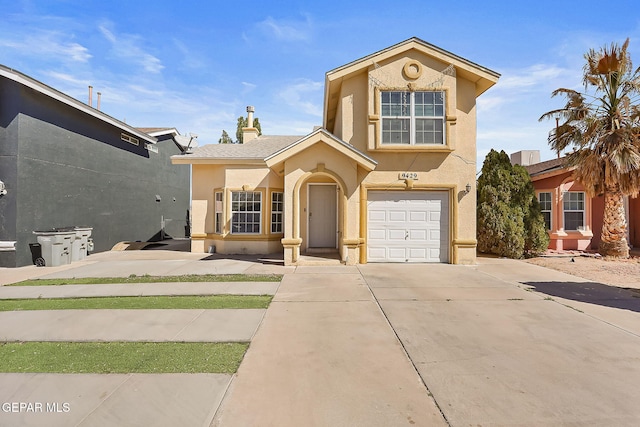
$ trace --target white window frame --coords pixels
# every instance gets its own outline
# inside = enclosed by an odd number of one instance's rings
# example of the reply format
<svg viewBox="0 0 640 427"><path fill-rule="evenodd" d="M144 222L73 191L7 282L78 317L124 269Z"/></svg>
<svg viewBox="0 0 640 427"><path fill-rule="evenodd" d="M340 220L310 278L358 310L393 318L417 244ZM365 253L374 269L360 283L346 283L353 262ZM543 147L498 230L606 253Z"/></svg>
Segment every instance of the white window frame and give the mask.
<svg viewBox="0 0 640 427"><path fill-rule="evenodd" d="M585 192L579 191L568 191L563 193L563 229L566 231L579 231L585 229L585 221L586 201ZM574 229L568 229L566 225L567 221L566 216L567 213L575 213L578 212L582 214L582 225L577 227ZM573 195L577 196L581 196L581 200L572 200ZM576 208L572 208L571 203L576 203ZM580 210L580 203L582 208ZM567 208L567 203L569 205Z"/></svg>
<svg viewBox="0 0 640 427"><path fill-rule="evenodd" d="M381 120L381 144L387 146L446 146L446 91L416 91L386 90L380 92ZM385 132L390 133L390 130L385 131L385 124L393 120L402 121L401 127L408 125L408 129L396 131L401 133L408 132L409 137L409 141L395 142L385 141ZM432 133L435 135L441 134L441 140L433 142L418 142L418 132L417 125L422 119L426 122L432 121L434 124L434 131L421 132L425 134ZM416 104L416 98L426 96L429 94L440 95L442 102L440 103L435 100L433 104ZM417 114L418 106L433 106L433 114ZM403 99L398 103L390 102L385 102L384 98L387 96L392 97L394 93L398 95ZM384 110L390 110L395 105L399 110L397 115ZM440 129L435 129L438 123L440 123ZM435 113L441 108L441 114Z"/></svg>
<svg viewBox="0 0 640 427"><path fill-rule="evenodd" d="M214 229L216 234L222 234L223 230L223 191L215 191L214 194Z"/></svg>
<svg viewBox="0 0 640 427"><path fill-rule="evenodd" d="M542 214L547 213L549 214L549 225L547 229L548 230L552 230L553 225L553 193L549 191L540 191L538 194L538 200L540 204ZM543 201L541 199L541 195L543 194L547 194L549 195L549 199L548 201L549 205L549 209L544 209L542 205ZM545 226L546 224L546 219L545 221ZM544 202L547 203L547 201Z"/></svg>
<svg viewBox="0 0 640 427"><path fill-rule="evenodd" d="M261 234L262 230L262 212L263 208L262 197L262 192L258 191L231 191L231 234ZM257 224L257 231L245 231L249 227L254 228ZM257 203L259 209L255 209ZM257 222L255 216L257 213ZM251 220L248 219L251 215Z"/></svg>
<svg viewBox="0 0 640 427"><path fill-rule="evenodd" d="M275 191L271 193L271 224L270 229L272 234L282 234L284 231L284 192L279 191ZM276 196L277 196L279 200L276 200Z"/></svg>

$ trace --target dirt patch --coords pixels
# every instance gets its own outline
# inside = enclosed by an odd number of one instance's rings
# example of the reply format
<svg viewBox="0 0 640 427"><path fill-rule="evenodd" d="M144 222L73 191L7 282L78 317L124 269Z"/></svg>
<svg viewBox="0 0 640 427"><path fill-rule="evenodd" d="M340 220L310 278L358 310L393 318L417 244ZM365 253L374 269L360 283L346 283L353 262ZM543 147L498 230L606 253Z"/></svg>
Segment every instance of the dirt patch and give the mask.
<svg viewBox="0 0 640 427"><path fill-rule="evenodd" d="M553 256L534 258L527 260L527 262L583 278L595 282L619 287L640 289L640 257L635 257L625 260L613 260L591 256L584 256L580 254L573 255Z"/></svg>

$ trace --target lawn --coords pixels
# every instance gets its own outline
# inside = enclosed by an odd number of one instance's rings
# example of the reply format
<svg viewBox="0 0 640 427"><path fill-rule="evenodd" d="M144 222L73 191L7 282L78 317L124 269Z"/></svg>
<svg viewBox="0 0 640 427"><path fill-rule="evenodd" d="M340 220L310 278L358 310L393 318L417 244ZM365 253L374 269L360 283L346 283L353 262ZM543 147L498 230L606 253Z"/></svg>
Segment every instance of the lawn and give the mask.
<svg viewBox="0 0 640 427"><path fill-rule="evenodd" d="M23 342L19 343L0 343L0 372L25 373L95 373L100 374L123 373L235 373L249 345L248 343L193 343L171 342L154 343L146 342Z"/></svg>
<svg viewBox="0 0 640 427"><path fill-rule="evenodd" d="M242 274L226 274L218 275L209 274L205 275L190 275L168 276L152 276L148 275L140 276L132 275L126 278L120 277L86 278L39 279L28 280L7 285L5 286L38 286L67 285L80 284L84 285L93 284L117 284L140 283L156 283L179 282L280 282L282 279L282 275L274 274L258 274L254 275Z"/></svg>
<svg viewBox="0 0 640 427"><path fill-rule="evenodd" d="M31 310L95 309L266 309L273 297L269 295L212 295L210 296L135 296L113 297L69 298L25 299L14 299L0 300L0 311Z"/></svg>

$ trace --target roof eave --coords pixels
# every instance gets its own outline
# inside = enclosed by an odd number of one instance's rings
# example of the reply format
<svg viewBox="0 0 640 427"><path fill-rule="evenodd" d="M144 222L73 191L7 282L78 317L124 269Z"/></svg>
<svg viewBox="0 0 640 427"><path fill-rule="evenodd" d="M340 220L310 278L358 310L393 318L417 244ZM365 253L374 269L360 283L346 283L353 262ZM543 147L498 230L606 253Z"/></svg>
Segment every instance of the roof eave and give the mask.
<svg viewBox="0 0 640 427"><path fill-rule="evenodd" d="M344 79L365 71L375 62L380 62L397 55L402 52L412 49L416 49L427 55L445 63L454 65L457 75L475 83L476 87L476 97L481 95L497 83L500 74L492 70L415 37L414 37L351 62L327 72L325 76L324 117L323 126L330 130L329 122L333 122L333 108L331 97L340 90L341 83Z"/></svg>
<svg viewBox="0 0 640 427"><path fill-rule="evenodd" d="M157 139L150 135L140 131L133 127L110 116L55 89L24 74L18 71L0 64L0 76L4 77L15 82L32 89L42 94L58 101L109 124L148 142L153 144L157 143Z"/></svg>
<svg viewBox="0 0 640 427"><path fill-rule="evenodd" d="M336 145L335 149L341 151L338 147L344 150L344 154L348 156L362 167L368 171L374 170L377 165L376 161L330 133L325 129L320 128L299 140L268 156L264 159L265 163L268 167L273 168L282 163L292 156L305 148L305 146L296 151L296 147L311 139L316 135L321 134L325 136Z"/></svg>
<svg viewBox="0 0 640 427"><path fill-rule="evenodd" d="M171 156L171 160L172 164L200 164L223 165L227 165L231 164L236 165L252 165L250 166L260 165L265 166L265 160L258 158L225 158L217 157L195 156L187 154L177 155Z"/></svg>

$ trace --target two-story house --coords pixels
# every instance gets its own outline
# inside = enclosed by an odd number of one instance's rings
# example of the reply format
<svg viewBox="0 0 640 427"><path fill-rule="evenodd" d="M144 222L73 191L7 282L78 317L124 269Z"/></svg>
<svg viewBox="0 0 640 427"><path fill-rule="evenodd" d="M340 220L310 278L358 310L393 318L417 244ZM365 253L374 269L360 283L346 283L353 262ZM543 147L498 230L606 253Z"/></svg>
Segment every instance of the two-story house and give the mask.
<svg viewBox="0 0 640 427"><path fill-rule="evenodd" d="M345 264L376 262L432 262L472 264L476 257L476 204L475 187L476 165L476 98L497 82L499 74L416 38L405 41L330 71L326 74L323 126L304 136L259 136L256 129L244 128L244 144L204 145L190 154L172 157L174 164L192 164L192 252L204 252L265 254L283 251L285 264L295 265L304 253L336 251ZM248 123L253 123L253 107L248 107Z"/></svg>

